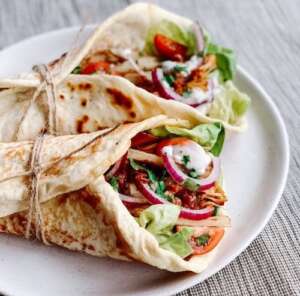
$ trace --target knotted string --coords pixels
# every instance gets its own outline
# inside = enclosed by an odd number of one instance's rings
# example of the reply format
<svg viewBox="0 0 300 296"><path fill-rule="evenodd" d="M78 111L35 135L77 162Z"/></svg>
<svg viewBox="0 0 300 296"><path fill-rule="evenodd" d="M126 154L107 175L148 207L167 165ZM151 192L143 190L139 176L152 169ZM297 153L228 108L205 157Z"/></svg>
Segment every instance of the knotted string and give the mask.
<svg viewBox="0 0 300 296"><path fill-rule="evenodd" d="M16 178L28 176L32 178L29 186L29 204L28 217L26 225L25 237L28 239L31 237L31 231L33 224L32 222L34 221L36 238L42 240L45 244L49 245L45 235L44 222L41 208L40 204L39 191L39 179L43 172L48 170L54 165L78 153L99 139L103 137L112 132L120 126L116 124L116 126L99 135L96 136L89 141L83 145L57 160L47 163L42 166L40 162L41 157L44 143L45 139L48 135L42 132L36 139L33 144L30 162L28 171L17 173L11 176L5 177L7 178L0 179L0 183Z"/></svg>
<svg viewBox="0 0 300 296"><path fill-rule="evenodd" d="M28 217L26 227L25 236L28 240L31 236L31 230L34 223L35 229L35 236L46 244L50 245L45 235L44 221L41 208L39 194L39 180L41 175L44 170L49 168L56 163L80 151L101 137L114 130L117 126L104 133L96 137L78 149L73 151L67 155L56 161L51 163L46 167L42 168L40 162L44 141L48 134L55 136L57 133L57 124L56 109L57 95L56 88L57 78L55 81L54 77L58 77L69 64L69 61L72 60L78 51L78 43L85 26L82 26L76 36L72 46L63 59L62 63L59 63L51 69L46 65L42 64L33 66L33 71L39 74L41 82L34 92L33 95L18 124L16 130L13 140L18 141L21 127L30 109L39 97L41 93L45 91L47 99L47 116L45 126L42 133L36 139L33 146L29 171L16 174L0 180L0 183L18 177L30 176L31 180L29 188L29 202Z"/></svg>
<svg viewBox="0 0 300 296"><path fill-rule="evenodd" d="M47 100L48 116L45 128L46 132L52 135L56 135L56 100L57 96L56 91L56 86L55 86L52 74L47 65L42 64L40 65L34 65L33 70L40 74L41 79L43 82L46 93Z"/></svg>
<svg viewBox="0 0 300 296"><path fill-rule="evenodd" d="M33 71L40 75L40 84L34 92L29 104L25 109L23 114L17 126L13 139L15 141L19 140L19 135L21 127L29 111L32 107L41 93L45 90L47 97L47 105L48 111L45 126L45 132L52 135L56 135L57 130L56 109L57 96L56 89L56 84L57 82L54 77L58 77L68 65L70 60L72 60L77 53L78 49L78 44L80 40L80 37L83 33L85 26L84 24L77 33L70 49L66 55L63 59L62 63L59 63L51 69L50 69L48 65L42 64L33 66Z"/></svg>
<svg viewBox="0 0 300 296"><path fill-rule="evenodd" d="M28 240L31 235L31 231L33 219L35 223L35 232L36 238L42 240L45 244L49 244L45 236L44 229L44 221L40 204L38 186L39 188L39 180L41 173L40 158L44 141L46 134L55 135L57 134L56 103L57 99L56 88L53 77L52 72L56 75L62 72L69 61L76 53L79 38L83 31L84 27L83 25L76 35L73 45L65 57L62 63L50 70L48 66L43 64L33 66L32 70L39 74L41 82L35 91L17 126L13 141L14 139L16 142L19 138L19 133L22 125L29 111L42 92L45 91L47 99L47 118L43 132L39 135L34 143L32 151L30 167L29 171L11 176L0 181L3 182L16 177L31 176L31 181L29 189L29 204L28 217L26 227L25 236ZM93 142L99 137L97 137L91 142ZM78 152L79 150L73 152Z"/></svg>
<svg viewBox="0 0 300 296"><path fill-rule="evenodd" d="M35 232L36 238L43 241L47 245L49 244L45 236L44 226L44 222L41 208L40 204L39 195L38 185L41 172L40 159L45 136L44 132L37 137L37 138L33 145L30 165L31 179L30 187L29 192L29 208L27 221L25 235L26 238L29 239L31 235L32 221L34 217L35 225Z"/></svg>

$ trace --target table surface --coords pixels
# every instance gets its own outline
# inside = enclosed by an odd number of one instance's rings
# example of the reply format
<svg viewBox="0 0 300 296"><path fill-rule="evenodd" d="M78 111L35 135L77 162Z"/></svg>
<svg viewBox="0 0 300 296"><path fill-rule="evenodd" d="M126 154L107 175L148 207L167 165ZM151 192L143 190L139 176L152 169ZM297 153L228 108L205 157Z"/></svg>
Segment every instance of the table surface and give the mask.
<svg viewBox="0 0 300 296"><path fill-rule="evenodd" d="M300 102L299 98L300 88L300 55L300 0L267 0L263 1L255 0L250 1L244 0L186 0L166 1L153 1L170 10L199 21L206 26L215 38L221 43L236 50L239 63L260 82L273 99L279 108L284 118L289 133L291 150L291 158L288 182L280 203L276 211L262 233L257 238L238 258L211 278L177 295L300 295L300 184L299 180L300 160ZM27 37L47 31L80 24L88 22L99 23L114 12L123 8L131 2L123 0L66 0L62 1L32 0L23 1L13 0L0 0L0 49Z"/></svg>

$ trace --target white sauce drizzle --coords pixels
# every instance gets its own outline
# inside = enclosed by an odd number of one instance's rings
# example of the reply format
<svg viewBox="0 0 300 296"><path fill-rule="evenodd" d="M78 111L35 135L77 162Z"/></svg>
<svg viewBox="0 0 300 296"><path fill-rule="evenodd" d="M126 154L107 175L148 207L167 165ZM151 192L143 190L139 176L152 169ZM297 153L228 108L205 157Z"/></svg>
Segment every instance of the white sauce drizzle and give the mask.
<svg viewBox="0 0 300 296"><path fill-rule="evenodd" d="M204 174L206 170L206 169L211 162L211 158L209 154L199 145L196 143L192 143L194 144L179 145L169 146L164 148L165 152L170 153L173 157L176 163L183 165L189 170L193 170L196 174L200 176ZM184 156L188 156L188 160L185 164L184 160Z"/></svg>

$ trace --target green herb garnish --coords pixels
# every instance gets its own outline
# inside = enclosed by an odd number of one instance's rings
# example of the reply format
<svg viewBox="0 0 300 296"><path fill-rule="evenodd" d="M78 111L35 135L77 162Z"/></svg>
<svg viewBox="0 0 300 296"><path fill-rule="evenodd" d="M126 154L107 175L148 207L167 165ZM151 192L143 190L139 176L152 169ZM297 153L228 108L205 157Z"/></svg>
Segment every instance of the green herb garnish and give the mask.
<svg viewBox="0 0 300 296"><path fill-rule="evenodd" d="M119 189L118 177L114 176L110 178L109 182L111 186L112 186L115 191L118 191Z"/></svg>
<svg viewBox="0 0 300 296"><path fill-rule="evenodd" d="M166 170L163 171L161 179L159 180L155 173L150 169L149 169L144 166L139 164L134 160L130 158L129 157L129 161L131 166L134 170L142 170L147 172L148 177L150 181L150 186L155 192L157 194L161 197L169 201L171 201L171 198L164 193L165 189L165 184L162 180L164 177L166 173Z"/></svg>
<svg viewBox="0 0 300 296"><path fill-rule="evenodd" d="M171 75L165 75L164 78L167 83L171 86L173 85L175 80L173 76Z"/></svg>
<svg viewBox="0 0 300 296"><path fill-rule="evenodd" d="M186 167L187 165L190 161L190 156L188 155L183 155L182 159L182 163L183 162Z"/></svg>
<svg viewBox="0 0 300 296"><path fill-rule="evenodd" d="M196 241L199 246L203 246L207 244L210 238L209 234L204 234L196 238Z"/></svg>
<svg viewBox="0 0 300 296"><path fill-rule="evenodd" d="M188 72L187 69L187 67L185 66L177 65L174 67L174 71L179 72Z"/></svg>
<svg viewBox="0 0 300 296"><path fill-rule="evenodd" d="M188 173L189 176L193 178L198 178L199 176L194 168L192 168Z"/></svg>
<svg viewBox="0 0 300 296"><path fill-rule="evenodd" d="M82 67L78 66L76 67L75 67L71 73L74 74L81 74L81 68Z"/></svg>

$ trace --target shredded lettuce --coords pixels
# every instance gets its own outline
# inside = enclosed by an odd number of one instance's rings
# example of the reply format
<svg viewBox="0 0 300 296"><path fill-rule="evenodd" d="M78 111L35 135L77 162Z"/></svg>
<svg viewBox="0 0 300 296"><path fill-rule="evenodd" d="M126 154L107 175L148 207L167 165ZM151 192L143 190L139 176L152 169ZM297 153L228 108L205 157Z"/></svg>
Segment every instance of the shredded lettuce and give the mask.
<svg viewBox="0 0 300 296"><path fill-rule="evenodd" d="M175 253L180 256L184 258L192 253L192 248L188 242L188 240L192 234L193 230L191 229L193 228L185 227L180 231L175 233L172 231L176 223L179 216L180 210L179 206L173 205L153 205L143 211L137 220L140 226L144 228L155 236L161 247L165 249Z"/></svg>
<svg viewBox="0 0 300 296"><path fill-rule="evenodd" d="M208 115L213 118L219 119L229 123L230 124L235 124L239 123L241 119L245 114L249 106L251 101L249 97L245 94L239 91L234 85L231 81L227 81L223 86L219 92L215 94L215 97L211 106L208 112Z"/></svg>
<svg viewBox="0 0 300 296"><path fill-rule="evenodd" d="M147 33L145 45L144 50L147 54L156 54L156 53L153 41L156 34L160 34L165 36L187 47L188 49L188 54L191 55L196 52L196 40L194 35L192 31L183 29L173 22L167 20L163 20L149 28Z"/></svg>
<svg viewBox="0 0 300 296"><path fill-rule="evenodd" d="M175 135L182 136L189 138L201 145L205 150L209 151L216 156L220 155L222 150L225 137L225 129L221 123L209 123L207 124L202 124L197 126L192 129L180 128L182 127L167 126L156 128L151 130L152 134L159 137L166 137L171 135Z"/></svg>

